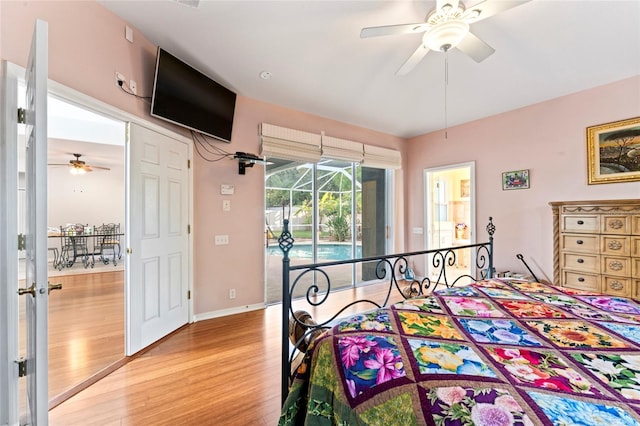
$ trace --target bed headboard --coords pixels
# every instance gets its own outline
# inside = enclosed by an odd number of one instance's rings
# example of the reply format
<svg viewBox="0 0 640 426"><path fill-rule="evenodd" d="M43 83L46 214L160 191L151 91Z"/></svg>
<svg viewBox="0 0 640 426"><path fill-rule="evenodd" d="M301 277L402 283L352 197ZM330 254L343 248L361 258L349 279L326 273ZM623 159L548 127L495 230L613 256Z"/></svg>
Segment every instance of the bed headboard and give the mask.
<svg viewBox="0 0 640 426"><path fill-rule="evenodd" d="M486 229L488 236L487 242L443 248L361 258L308 264L292 265L288 254L294 245L294 239L289 229L289 219L284 219L282 232L278 240L280 249L283 253L282 270L282 403L286 398L292 377L291 370L292 362L298 352L303 351L309 336L317 334L318 330L326 328L347 309L357 305L380 308L388 304L394 287L405 298L420 296L436 289L439 285L451 287L459 283L468 283L493 276L494 267L493 258L493 238L495 227L490 216ZM375 274L378 280L389 283L385 298L381 301L362 299L351 301L327 317L312 322L295 315L292 304L294 294L304 294L305 303L315 307L323 304L336 290L332 289L330 273L326 270L339 265L375 263ZM475 277L465 273L450 280L447 270L457 263L457 250L468 249L472 254L476 269L480 275ZM405 275L412 259L424 258L426 255L430 265L438 271L437 277L413 278L407 281ZM296 335L296 342L291 349L289 338L290 323L293 327L299 326L304 332ZM408 282L404 292L399 281ZM304 287L301 292L299 287Z"/></svg>

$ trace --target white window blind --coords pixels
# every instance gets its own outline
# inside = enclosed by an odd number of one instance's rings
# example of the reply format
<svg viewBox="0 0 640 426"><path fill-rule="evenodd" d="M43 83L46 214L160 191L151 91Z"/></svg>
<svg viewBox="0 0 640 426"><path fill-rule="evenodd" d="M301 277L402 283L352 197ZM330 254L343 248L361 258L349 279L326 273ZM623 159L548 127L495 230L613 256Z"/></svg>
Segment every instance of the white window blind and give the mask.
<svg viewBox="0 0 640 426"><path fill-rule="evenodd" d="M402 162L401 153L398 151L390 149L368 145L364 145L364 159L362 165L368 167L390 169L400 169L402 166Z"/></svg>
<svg viewBox="0 0 640 426"><path fill-rule="evenodd" d="M322 135L322 158L328 159L348 161L349 162L355 162L359 163L363 161L364 155L364 149L362 143Z"/></svg>
<svg viewBox="0 0 640 426"><path fill-rule="evenodd" d="M281 159L306 162L319 162L321 155L321 135L277 126L265 123L262 123L260 127L261 141L261 156L273 157Z"/></svg>

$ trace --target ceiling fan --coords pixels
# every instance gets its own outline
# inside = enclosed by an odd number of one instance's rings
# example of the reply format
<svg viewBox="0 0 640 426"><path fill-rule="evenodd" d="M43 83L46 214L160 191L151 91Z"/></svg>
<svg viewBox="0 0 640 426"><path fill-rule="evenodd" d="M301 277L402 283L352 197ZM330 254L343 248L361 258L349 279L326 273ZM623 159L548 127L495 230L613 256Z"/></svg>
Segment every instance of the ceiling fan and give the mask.
<svg viewBox="0 0 640 426"><path fill-rule="evenodd" d="M361 38L400 34L407 34L424 32L422 43L396 73L398 75L404 75L410 72L424 57L430 50L446 52L453 48L458 49L469 56L477 62L481 62L496 51L486 43L470 32L470 25L504 11L530 1L531 0L514 0L510 1L496 0L484 0L468 8L458 0L437 0L436 8L427 14L425 22L363 28L360 34Z"/></svg>
<svg viewBox="0 0 640 426"><path fill-rule="evenodd" d="M75 158L66 163L52 164L47 164L50 166L69 166L71 174L82 174L93 171L94 169L105 170L110 170L110 168L105 167L86 164L87 163L79 158L83 155L82 154L74 153L72 154Z"/></svg>

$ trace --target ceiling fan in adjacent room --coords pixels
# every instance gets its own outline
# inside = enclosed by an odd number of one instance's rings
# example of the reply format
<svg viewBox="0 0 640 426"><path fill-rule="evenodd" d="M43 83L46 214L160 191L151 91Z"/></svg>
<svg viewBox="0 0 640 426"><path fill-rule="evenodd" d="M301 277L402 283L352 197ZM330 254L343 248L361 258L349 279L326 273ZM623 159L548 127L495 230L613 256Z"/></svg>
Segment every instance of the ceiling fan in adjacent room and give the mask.
<svg viewBox="0 0 640 426"><path fill-rule="evenodd" d="M87 163L79 158L83 155L82 154L74 153L72 154L75 158L66 163L48 164L50 166L68 166L71 174L82 174L93 171L94 169L101 170L110 170L110 168L105 167L86 164Z"/></svg>
<svg viewBox="0 0 640 426"><path fill-rule="evenodd" d="M458 49L469 56L477 62L481 62L495 52L492 47L470 32L470 25L504 11L530 1L531 0L484 0L470 7L466 7L460 0L437 0L436 8L427 14L425 22L363 28L360 34L361 38L400 34L408 34L424 32L422 43L396 73L398 75L404 75L410 72L424 57L430 50L446 52L453 48Z"/></svg>

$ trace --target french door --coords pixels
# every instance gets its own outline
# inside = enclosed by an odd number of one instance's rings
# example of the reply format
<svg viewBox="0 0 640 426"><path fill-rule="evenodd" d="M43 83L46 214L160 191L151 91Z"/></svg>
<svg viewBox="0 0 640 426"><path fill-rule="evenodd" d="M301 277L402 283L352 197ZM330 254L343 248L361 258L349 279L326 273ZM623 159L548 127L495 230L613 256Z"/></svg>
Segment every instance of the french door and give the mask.
<svg viewBox="0 0 640 426"><path fill-rule="evenodd" d="M2 318L0 359L3 363L0 370L2 401L0 405L0 422L4 424L16 424L20 421L33 425L48 425L48 396L47 317L49 288L47 273L47 225L46 221L47 203L47 116L48 26L46 22L37 20L35 26L25 79L27 87L26 104L24 115L26 146L25 168L26 210L27 217L25 231L25 269L24 286L18 290L18 260L17 167L18 161L17 138L18 132L17 85L18 75L8 63L4 64L4 105L2 148L3 155L2 174L4 181L2 192L3 215L2 220L2 288L1 310L7 314ZM19 364L18 323L18 303L23 301L25 305L27 323L26 338L26 355ZM21 420L19 411L18 376L26 375L27 411ZM18 291L22 300L17 300Z"/></svg>

